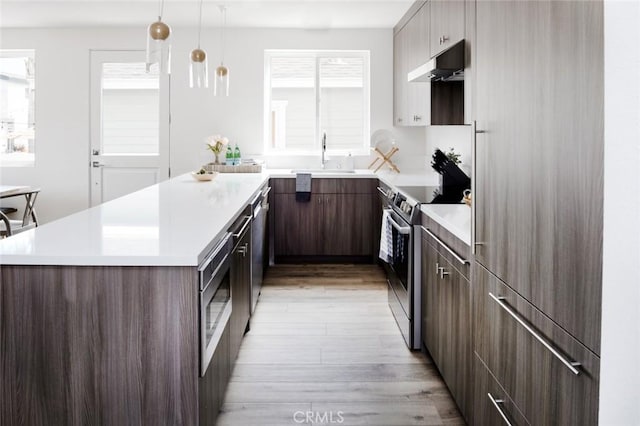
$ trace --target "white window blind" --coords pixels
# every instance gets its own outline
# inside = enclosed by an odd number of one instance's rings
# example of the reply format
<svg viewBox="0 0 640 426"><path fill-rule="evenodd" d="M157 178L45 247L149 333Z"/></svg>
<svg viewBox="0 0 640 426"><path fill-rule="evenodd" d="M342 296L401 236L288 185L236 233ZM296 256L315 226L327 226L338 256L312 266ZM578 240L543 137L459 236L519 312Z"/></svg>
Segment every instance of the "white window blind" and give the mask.
<svg viewBox="0 0 640 426"><path fill-rule="evenodd" d="M284 51L265 51L265 152L281 152L295 154L317 154L320 149L322 134L327 134L327 151L334 153L366 153L369 145L369 51Z"/></svg>

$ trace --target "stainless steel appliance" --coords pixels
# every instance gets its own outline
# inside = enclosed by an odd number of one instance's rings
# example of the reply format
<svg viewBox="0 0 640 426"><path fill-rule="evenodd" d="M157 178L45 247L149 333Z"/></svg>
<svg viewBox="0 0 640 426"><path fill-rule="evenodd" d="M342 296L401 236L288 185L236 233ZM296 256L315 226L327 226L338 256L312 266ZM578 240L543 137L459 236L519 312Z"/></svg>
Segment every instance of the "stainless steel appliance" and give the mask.
<svg viewBox="0 0 640 426"><path fill-rule="evenodd" d="M463 81L464 75L465 41L461 40L443 52L408 73L407 76L409 82L425 82L448 81Z"/></svg>
<svg viewBox="0 0 640 426"><path fill-rule="evenodd" d="M214 249L198 269L199 273L200 321L200 376L204 377L217 345L228 322L231 315L232 307L230 296L230 277L231 254L233 247L233 240L228 232L223 239Z"/></svg>
<svg viewBox="0 0 640 426"><path fill-rule="evenodd" d="M383 265L386 272L388 285L388 302L392 312L407 345L411 349L419 349L421 338L421 302L420 269L419 265L414 265L414 259L419 258L421 243L415 239L416 232L414 228L420 225L419 202L397 191L381 182L378 188L382 203L383 215L390 226L390 232L388 236L388 244L391 248L389 256L383 260Z"/></svg>
<svg viewBox="0 0 640 426"><path fill-rule="evenodd" d="M253 221L252 228L252 255L251 278L252 285L251 304L251 314L255 311L263 280L264 264L264 257L267 252L265 249L266 235L267 213L269 209L268 197L271 187L265 185L254 198L251 204L252 208Z"/></svg>

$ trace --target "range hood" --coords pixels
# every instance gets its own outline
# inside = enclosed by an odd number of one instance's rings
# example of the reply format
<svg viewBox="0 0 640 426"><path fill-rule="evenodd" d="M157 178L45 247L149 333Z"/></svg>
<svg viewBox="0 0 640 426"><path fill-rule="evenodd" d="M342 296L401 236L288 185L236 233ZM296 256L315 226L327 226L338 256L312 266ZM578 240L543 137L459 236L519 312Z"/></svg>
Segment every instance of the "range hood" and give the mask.
<svg viewBox="0 0 640 426"><path fill-rule="evenodd" d="M409 82L424 82L447 81L460 81L464 79L464 39L457 43L422 65L409 72L407 76Z"/></svg>

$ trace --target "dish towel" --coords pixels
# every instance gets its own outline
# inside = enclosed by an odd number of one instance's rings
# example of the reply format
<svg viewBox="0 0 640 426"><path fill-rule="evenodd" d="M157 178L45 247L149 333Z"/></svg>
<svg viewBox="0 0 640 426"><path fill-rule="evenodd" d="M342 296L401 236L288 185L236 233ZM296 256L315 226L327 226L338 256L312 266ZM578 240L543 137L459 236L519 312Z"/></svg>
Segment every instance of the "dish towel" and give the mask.
<svg viewBox="0 0 640 426"><path fill-rule="evenodd" d="M388 210L383 210L381 229L380 244L379 258L386 263L390 263L393 259L393 235L392 226L389 220L390 216Z"/></svg>
<svg viewBox="0 0 640 426"><path fill-rule="evenodd" d="M297 202L310 202L311 198L311 185L312 175L308 173L296 173L296 194L295 198Z"/></svg>

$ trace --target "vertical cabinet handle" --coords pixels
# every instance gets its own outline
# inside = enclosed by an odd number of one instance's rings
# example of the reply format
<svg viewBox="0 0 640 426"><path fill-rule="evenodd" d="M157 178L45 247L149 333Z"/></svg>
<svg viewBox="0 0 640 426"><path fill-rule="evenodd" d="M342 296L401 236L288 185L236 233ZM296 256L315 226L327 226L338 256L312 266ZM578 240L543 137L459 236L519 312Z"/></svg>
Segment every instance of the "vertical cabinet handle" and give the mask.
<svg viewBox="0 0 640 426"><path fill-rule="evenodd" d="M580 371L576 367L580 366L580 363L568 360L554 348L552 344L542 337L523 319L507 305L504 303L505 297L497 297L490 292L489 291L489 296L504 310L530 333L530 335L536 339L550 352L568 368L574 375L579 375Z"/></svg>
<svg viewBox="0 0 640 426"><path fill-rule="evenodd" d="M492 393L488 393L487 395L498 412L506 425L511 426L512 426L512 424L509 420L505 413L500 406L505 402L501 399L496 399L490 394Z"/></svg>
<svg viewBox="0 0 640 426"><path fill-rule="evenodd" d="M441 269L438 262L436 262L436 276L440 275L439 274L439 270Z"/></svg>

